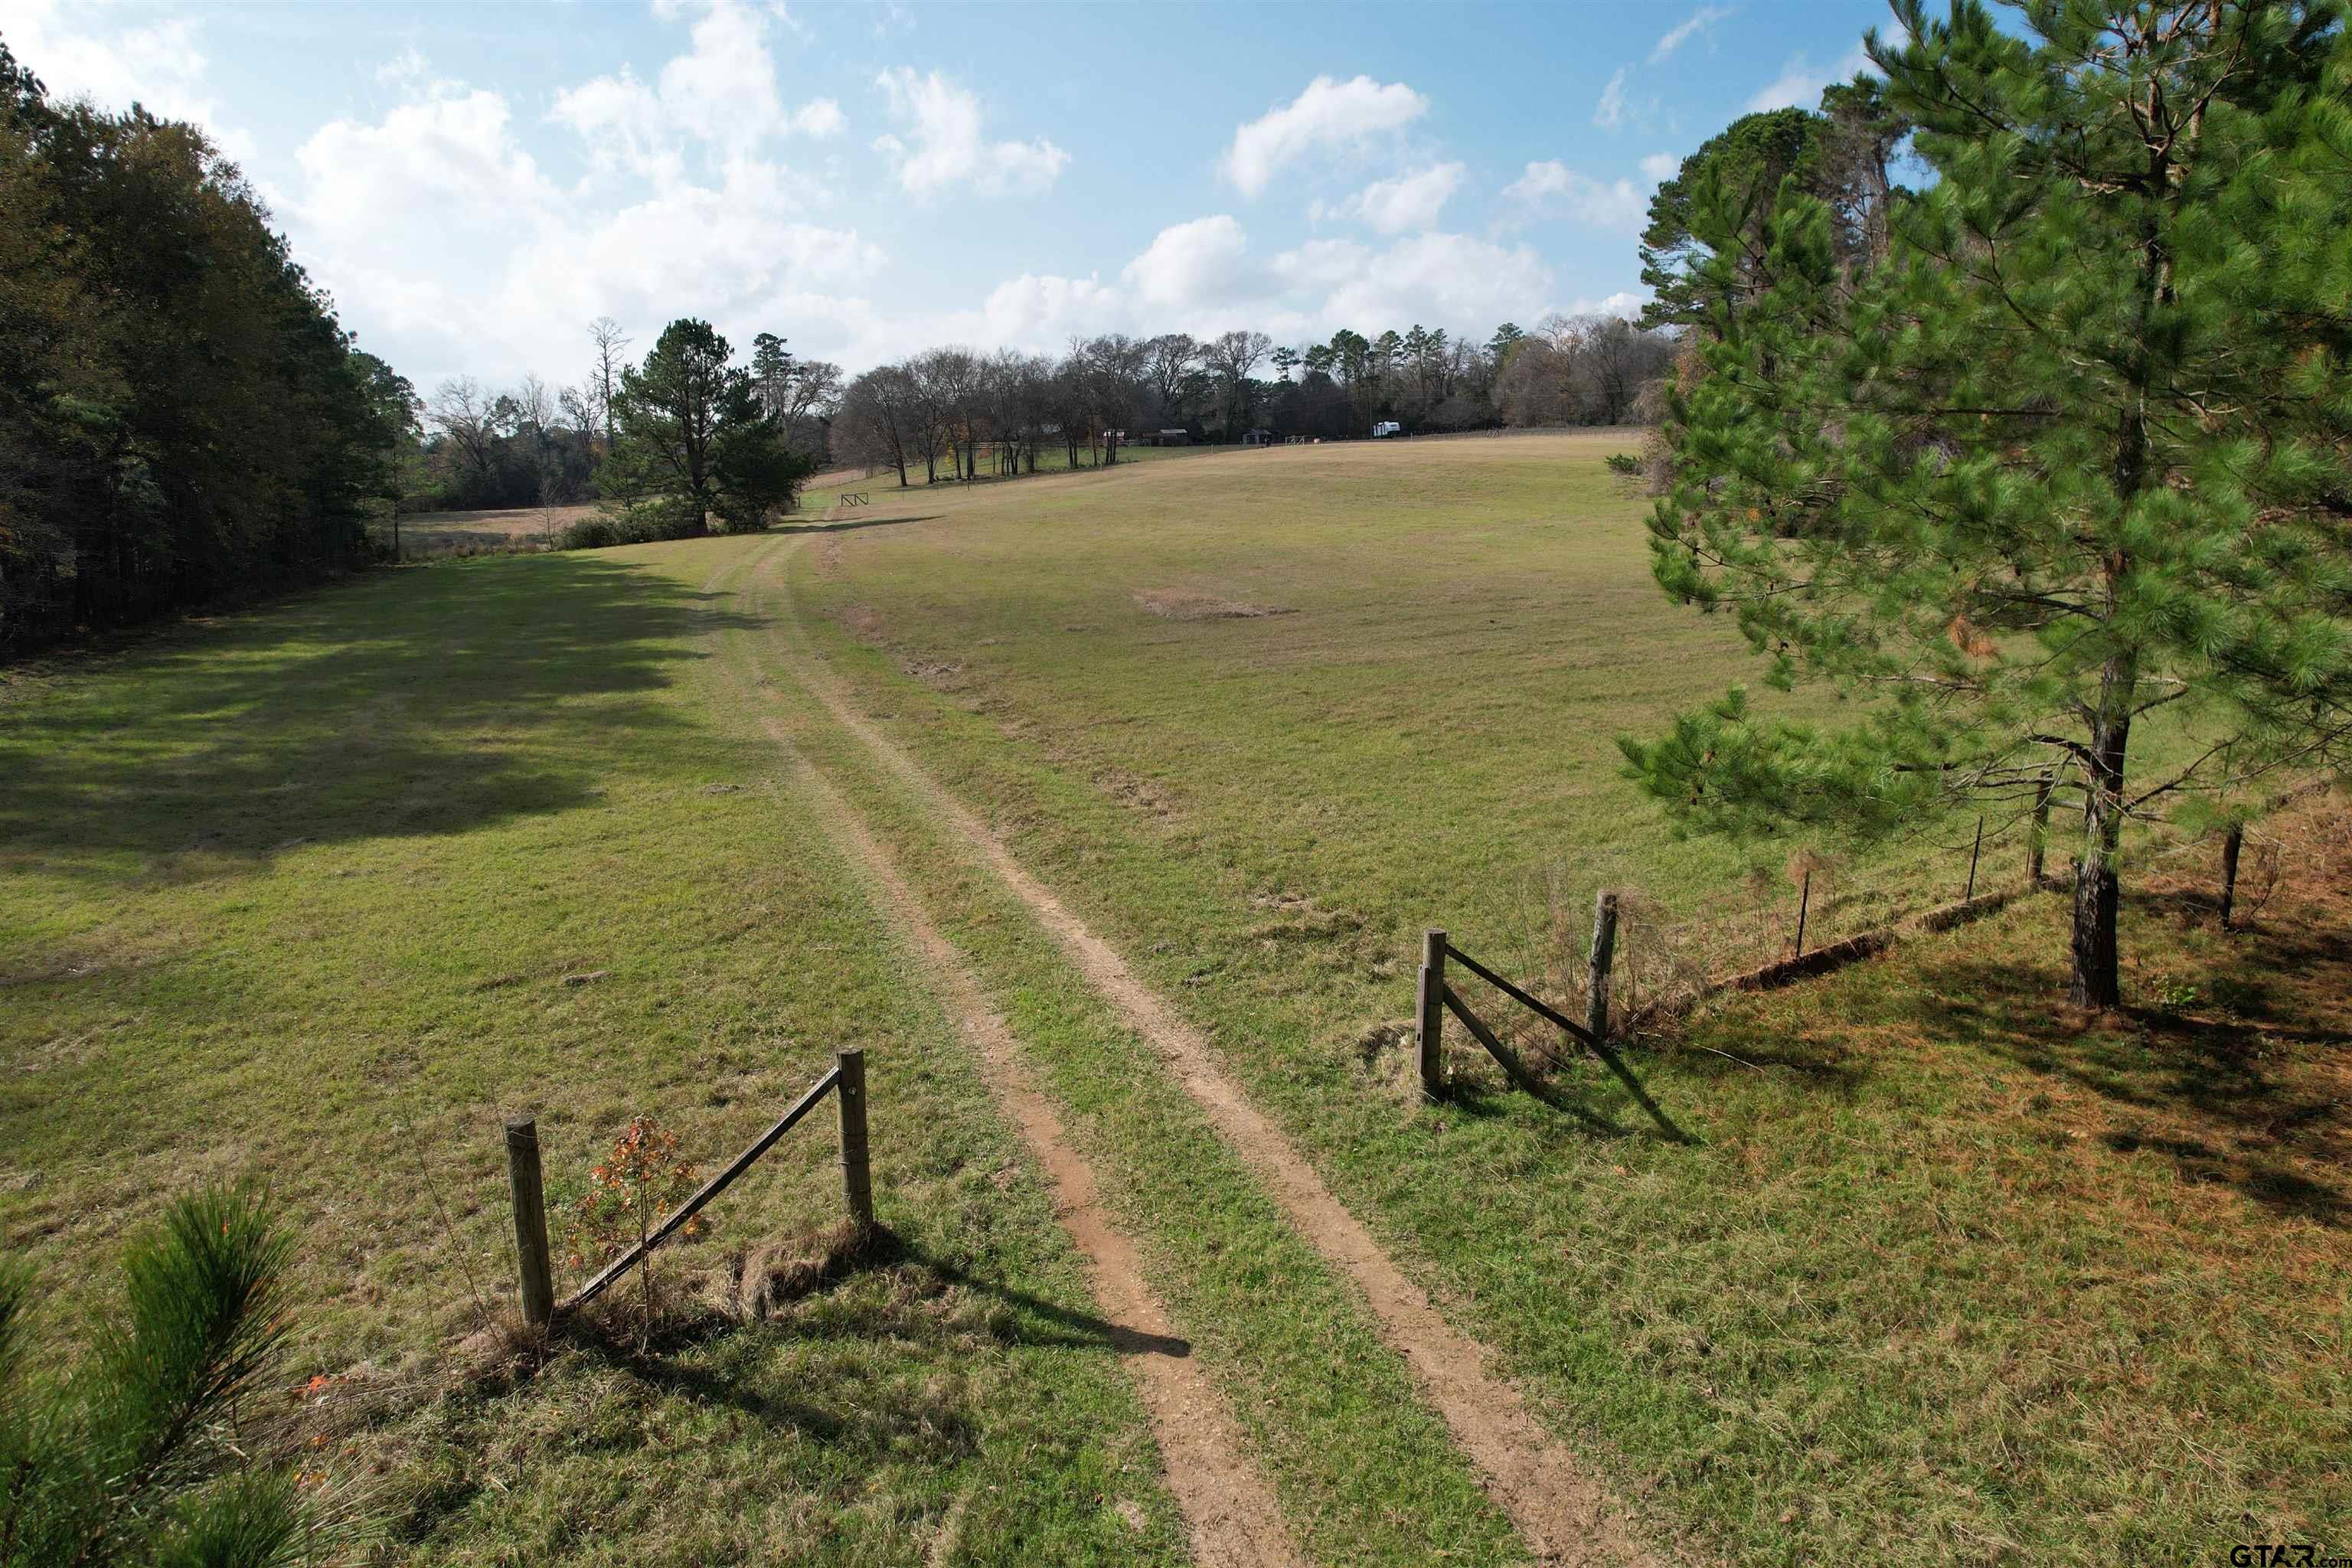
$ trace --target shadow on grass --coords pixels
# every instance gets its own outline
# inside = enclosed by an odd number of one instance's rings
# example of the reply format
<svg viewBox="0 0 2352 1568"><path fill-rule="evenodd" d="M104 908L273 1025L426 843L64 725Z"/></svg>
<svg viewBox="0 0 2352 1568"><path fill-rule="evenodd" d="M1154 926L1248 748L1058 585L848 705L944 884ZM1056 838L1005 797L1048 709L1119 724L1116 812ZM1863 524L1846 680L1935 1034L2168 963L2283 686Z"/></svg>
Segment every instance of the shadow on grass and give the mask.
<svg viewBox="0 0 2352 1568"><path fill-rule="evenodd" d="M1122 1355L1149 1354L1184 1359L1192 1354L1191 1342L1180 1337L1152 1333L1112 1321L970 1272L954 1263L928 1253L919 1245L885 1228L878 1230L861 1258L863 1268L912 1267L940 1281L993 1298L1024 1315L1054 1325L1050 1330L1023 1331L1016 1336L1023 1344L1075 1349L1106 1348Z"/></svg>
<svg viewBox="0 0 2352 1568"><path fill-rule="evenodd" d="M117 658L81 666L0 716L0 861L104 882L149 884L266 870L277 852L299 844L456 832L507 818L583 805L598 794L597 752L615 751L614 731L677 751L688 727L650 696L673 679L677 662L704 657L687 639L713 628L755 625L751 618L703 606L683 585L585 555L551 553L382 574L229 623L197 626Z"/></svg>
<svg viewBox="0 0 2352 1568"><path fill-rule="evenodd" d="M1492 1084L1460 1077L1447 1086L1444 1104L1467 1118L1483 1121L1507 1116L1513 1097L1529 1098L1570 1118L1585 1132L1603 1140L1628 1137L1630 1130L1570 1098L1557 1082L1542 1078L1534 1079L1531 1087L1508 1083Z"/></svg>
<svg viewBox="0 0 2352 1568"><path fill-rule="evenodd" d="M782 534L803 534L827 533L933 521L943 514L917 515L840 521L792 525L777 529L772 531Z"/></svg>
<svg viewBox="0 0 2352 1568"><path fill-rule="evenodd" d="M2344 1080L2352 1068L2352 1039L2331 1004L2352 968L2352 945L2342 931L2317 925L2224 937L2219 952L2190 946L2195 984L2179 981L2179 1005L2137 1005L2100 1016L2063 1006L2065 973L2047 954L2063 949L2064 911L2053 905L2023 923L1967 938L1924 939L1829 982L1737 1005L1676 1047L1677 1068L1717 1079L1752 1067L1771 1069L1782 1093L1836 1088L1851 1095L1885 1068L1850 1058L1843 1041L1855 1027L1976 1053L2093 1095L2114 1113L2108 1126L2083 1129L2116 1155L2164 1157L2185 1180L2229 1185L2268 1212L2337 1228L2352 1223L2344 1140ZM2152 965L2142 973L2177 973L2186 934L2179 900L2155 897L2129 901L2125 949ZM1694 1052L1718 1047L1737 1054L1710 1070Z"/></svg>
<svg viewBox="0 0 2352 1568"><path fill-rule="evenodd" d="M831 1310L787 1321L747 1321L706 1309L665 1314L649 1332L632 1332L625 1317L584 1319L568 1337L579 1350L665 1392L740 1410L770 1424L791 1426L828 1441L858 1441L860 1436L836 1412L762 1391L722 1368L679 1358L681 1352L740 1337L748 1349L763 1334L783 1334L803 1342L862 1342L899 1346L937 1341L943 1352L962 1353L950 1342L959 1334L933 1311L912 1310L957 1286L1012 1308L1015 1326L999 1341L1024 1347L1189 1357L1190 1342L1129 1327L969 1271L887 1227L877 1227L862 1248L830 1253L791 1298L801 1300L865 1277L892 1275L867 1312ZM618 1306L626 1309L626 1285Z"/></svg>

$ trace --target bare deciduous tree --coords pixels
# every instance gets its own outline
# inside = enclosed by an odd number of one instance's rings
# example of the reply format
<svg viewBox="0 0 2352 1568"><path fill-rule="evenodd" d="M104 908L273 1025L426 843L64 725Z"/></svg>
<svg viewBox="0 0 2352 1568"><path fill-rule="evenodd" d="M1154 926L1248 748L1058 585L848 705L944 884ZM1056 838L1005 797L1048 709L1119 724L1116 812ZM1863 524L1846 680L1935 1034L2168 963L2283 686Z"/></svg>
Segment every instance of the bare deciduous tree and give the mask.
<svg viewBox="0 0 2352 1568"><path fill-rule="evenodd" d="M593 362L584 396L593 419L591 429L602 432L605 452L610 453L614 433L614 402L619 387L619 378L625 363L624 353L631 340L624 334L618 323L608 316L600 316L590 323L589 331L593 347Z"/></svg>
<svg viewBox="0 0 2352 1568"><path fill-rule="evenodd" d="M1158 336L1148 342L1145 367L1154 403L1154 417L1163 420L1181 417L1182 394L1188 378L1197 371L1202 356L1202 347L1191 335L1180 332Z"/></svg>
<svg viewBox="0 0 2352 1568"><path fill-rule="evenodd" d="M428 422L457 447L464 461L484 482L488 482L498 428L496 402L473 376L457 376L443 381L436 388L426 407Z"/></svg>
<svg viewBox="0 0 2352 1568"><path fill-rule="evenodd" d="M555 438L561 427L561 407L566 395L558 395L536 374L527 374L513 396L518 435L528 441L543 532L551 542L555 531L552 515L553 493L562 478L562 453Z"/></svg>
<svg viewBox="0 0 2352 1568"><path fill-rule="evenodd" d="M1273 349L1271 339L1265 332L1235 329L1221 334L1207 346L1205 358L1223 384L1224 395L1224 437L1229 442L1237 438L1236 426L1245 402L1247 383L1252 373Z"/></svg>

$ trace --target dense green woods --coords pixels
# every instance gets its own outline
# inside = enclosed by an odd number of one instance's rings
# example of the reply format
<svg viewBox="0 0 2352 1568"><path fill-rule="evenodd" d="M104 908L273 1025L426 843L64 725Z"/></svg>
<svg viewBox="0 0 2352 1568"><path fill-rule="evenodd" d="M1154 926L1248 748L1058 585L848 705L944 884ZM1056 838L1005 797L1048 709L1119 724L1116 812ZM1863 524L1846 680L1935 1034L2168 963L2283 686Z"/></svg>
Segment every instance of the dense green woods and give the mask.
<svg viewBox="0 0 2352 1568"><path fill-rule="evenodd" d="M407 417L407 386L378 361L352 350L328 301L294 262L241 175L192 126L48 100L38 80L0 44L0 654L18 652L80 629L121 626L237 592L313 580L365 560L368 498L385 489L396 426Z"/></svg>

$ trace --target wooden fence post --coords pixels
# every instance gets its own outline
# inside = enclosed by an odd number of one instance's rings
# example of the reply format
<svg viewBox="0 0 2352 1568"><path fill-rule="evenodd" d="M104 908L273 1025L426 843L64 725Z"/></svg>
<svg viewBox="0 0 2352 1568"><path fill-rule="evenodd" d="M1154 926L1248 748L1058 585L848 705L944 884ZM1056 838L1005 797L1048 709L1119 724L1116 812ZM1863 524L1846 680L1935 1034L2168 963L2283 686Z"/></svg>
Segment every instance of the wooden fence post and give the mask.
<svg viewBox="0 0 2352 1568"><path fill-rule="evenodd" d="M1442 1037L1446 934L1443 930L1428 929L1424 931L1424 950L1419 977L1416 1052L1417 1069L1423 1092L1430 1099L1441 1098L1443 1088Z"/></svg>
<svg viewBox="0 0 2352 1568"><path fill-rule="evenodd" d="M866 1084L862 1047L852 1047L836 1052L838 1076L835 1091L838 1101L841 1163L845 1199L851 1221L862 1237L873 1230L874 1219L868 1147Z"/></svg>
<svg viewBox="0 0 2352 1568"><path fill-rule="evenodd" d="M1803 943L1809 910L1811 873L1810 868L1805 871L1801 889L1801 901L1799 921L1796 931L1793 956L1801 958L1804 951Z"/></svg>
<svg viewBox="0 0 2352 1568"><path fill-rule="evenodd" d="M2039 784L2028 834L2028 886L2030 890L2040 890L2043 879L2046 837L2051 799L2056 782L2056 770L2053 769Z"/></svg>
<svg viewBox="0 0 2352 1568"><path fill-rule="evenodd" d="M507 1120L505 1129L516 1240L520 1301L527 1326L543 1331L552 1320L554 1298L544 1201L541 1157L534 1117L517 1117Z"/></svg>
<svg viewBox="0 0 2352 1568"><path fill-rule="evenodd" d="M1962 902L1966 903L1973 899L1973 889L1980 853L1985 824L1984 816L1980 814L1971 854L1971 859Z"/></svg>
<svg viewBox="0 0 2352 1568"><path fill-rule="evenodd" d="M2243 823L2232 822L2225 837L2223 848L2223 870L2220 906L2220 921L2221 929L2227 932L2231 926L2243 836Z"/></svg>
<svg viewBox="0 0 2352 1568"><path fill-rule="evenodd" d="M1587 1030L1595 1040L1606 1040L1608 1031L1609 988L1619 912L1618 894L1601 890L1597 896L1594 931L1589 956Z"/></svg>

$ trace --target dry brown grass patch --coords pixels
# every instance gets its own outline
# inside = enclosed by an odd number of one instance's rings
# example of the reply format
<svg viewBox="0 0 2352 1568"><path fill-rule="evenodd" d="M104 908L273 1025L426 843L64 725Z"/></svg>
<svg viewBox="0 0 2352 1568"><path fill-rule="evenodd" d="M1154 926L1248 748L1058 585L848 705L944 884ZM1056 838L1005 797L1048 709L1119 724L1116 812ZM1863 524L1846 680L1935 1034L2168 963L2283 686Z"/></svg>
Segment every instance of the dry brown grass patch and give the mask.
<svg viewBox="0 0 2352 1568"><path fill-rule="evenodd" d="M847 1220L782 1242L759 1244L733 1254L700 1277L698 1292L701 1300L740 1322L764 1321L780 1306L804 1298L842 1275L853 1262L871 1252L873 1237Z"/></svg>
<svg viewBox="0 0 2352 1568"><path fill-rule="evenodd" d="M1134 590L1130 596L1140 608L1162 619L1191 621L1266 617L1295 613L1290 607L1265 605L1194 592L1179 590Z"/></svg>

